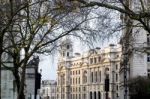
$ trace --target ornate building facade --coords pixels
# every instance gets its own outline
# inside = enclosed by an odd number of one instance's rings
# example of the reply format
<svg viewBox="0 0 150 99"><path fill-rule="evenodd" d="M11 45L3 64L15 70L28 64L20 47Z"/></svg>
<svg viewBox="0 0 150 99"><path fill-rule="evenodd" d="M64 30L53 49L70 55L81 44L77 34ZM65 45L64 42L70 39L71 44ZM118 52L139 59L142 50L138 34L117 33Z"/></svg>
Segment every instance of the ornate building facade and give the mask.
<svg viewBox="0 0 150 99"><path fill-rule="evenodd" d="M102 50L100 48L96 48L88 51L88 52L81 55L78 53L73 54L73 46L72 41L68 39L63 42L62 43L60 52L60 56L58 64L57 77L57 99L106 99L105 84L106 74L106 72L109 78L109 90L108 95L109 99L119 99L119 75L120 61L121 51L121 47L116 45L110 44L110 46Z"/></svg>
<svg viewBox="0 0 150 99"><path fill-rule="evenodd" d="M44 80L41 82L41 86L40 93L41 99L57 99L56 96L56 90L57 82L54 80Z"/></svg>

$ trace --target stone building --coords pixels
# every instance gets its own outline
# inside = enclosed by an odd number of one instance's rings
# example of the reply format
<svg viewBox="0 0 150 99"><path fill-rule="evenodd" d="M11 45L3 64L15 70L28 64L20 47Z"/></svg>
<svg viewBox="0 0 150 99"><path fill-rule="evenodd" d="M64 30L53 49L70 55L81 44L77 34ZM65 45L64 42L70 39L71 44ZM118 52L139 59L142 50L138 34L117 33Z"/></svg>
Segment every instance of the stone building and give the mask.
<svg viewBox="0 0 150 99"><path fill-rule="evenodd" d="M107 71L109 78L109 96L107 96L111 99L119 99L119 90L118 92L119 84L119 75L120 61L121 51L121 47L113 44L110 44L110 46L102 50L99 48L92 49L87 52L83 54L77 53L73 54L73 44L71 40L67 39L62 42L60 53L60 56L58 64L57 77L57 99L106 99L105 84L106 75L106 71Z"/></svg>
<svg viewBox="0 0 150 99"><path fill-rule="evenodd" d="M26 68L26 72L25 85L25 95L26 97L24 98L29 99L39 99L39 92L41 85L40 86L41 82L40 84L41 80L41 73L38 72L39 62L39 57L37 56L38 57L33 57L33 58L28 64Z"/></svg>
<svg viewBox="0 0 150 99"><path fill-rule="evenodd" d="M38 90L39 88L40 90L40 83L41 75L38 71L38 64L39 60L37 61L36 62L34 57L33 60L30 61L26 69L25 87L25 95L26 97L24 98L29 99L39 99ZM14 76L13 75L11 71L3 67L1 67L1 98L4 99L17 99L17 89ZM11 63L8 64L7 62L7 66L13 67L12 66L14 65ZM9 58L8 60L10 60Z"/></svg>
<svg viewBox="0 0 150 99"><path fill-rule="evenodd" d="M56 88L57 84L55 80L43 80L41 83L40 95L41 99L57 99L56 96Z"/></svg>
<svg viewBox="0 0 150 99"><path fill-rule="evenodd" d="M1 68L0 74L1 72L1 78L0 76L1 80L1 94L0 92L1 96L1 99L17 99L17 89L16 89L13 75L11 71L4 69L6 68Z"/></svg>
<svg viewBox="0 0 150 99"><path fill-rule="evenodd" d="M128 89L128 80L134 78L138 76L146 76L150 77L150 34L143 29L145 28L137 27L131 27L133 26L139 24L137 25L142 25L142 24L134 20L129 18L130 17L124 14L121 15L122 21L122 23L127 26L122 32L124 32L121 34L123 34L121 39L120 42L122 46L122 57L120 71L120 95L122 98L123 99L129 99L129 95L131 94ZM130 9L137 13L142 11L140 0L134 0L136 1L131 0L128 0L124 1L127 6ZM145 7L145 11L147 11L150 3L149 4L149 0L145 0L141 1L143 2Z"/></svg>

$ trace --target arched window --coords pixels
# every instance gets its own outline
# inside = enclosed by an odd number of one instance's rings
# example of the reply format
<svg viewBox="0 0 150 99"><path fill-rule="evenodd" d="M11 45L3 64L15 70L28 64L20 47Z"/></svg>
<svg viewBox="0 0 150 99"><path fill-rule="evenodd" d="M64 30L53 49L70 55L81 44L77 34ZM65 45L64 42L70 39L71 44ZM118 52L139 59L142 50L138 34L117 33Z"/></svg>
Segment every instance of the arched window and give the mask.
<svg viewBox="0 0 150 99"><path fill-rule="evenodd" d="M98 93L98 99L101 99L101 94L99 90Z"/></svg>
<svg viewBox="0 0 150 99"><path fill-rule="evenodd" d="M94 95L94 99L96 99L96 93L95 91L93 97Z"/></svg>

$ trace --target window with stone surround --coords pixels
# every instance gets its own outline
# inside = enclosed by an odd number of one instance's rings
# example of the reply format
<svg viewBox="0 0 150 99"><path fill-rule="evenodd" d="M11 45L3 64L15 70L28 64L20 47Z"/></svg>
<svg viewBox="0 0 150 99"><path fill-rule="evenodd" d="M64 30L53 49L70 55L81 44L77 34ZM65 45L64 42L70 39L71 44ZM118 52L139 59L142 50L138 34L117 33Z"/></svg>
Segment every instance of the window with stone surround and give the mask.
<svg viewBox="0 0 150 99"><path fill-rule="evenodd" d="M99 71L99 82L101 82L101 71Z"/></svg>
<svg viewBox="0 0 150 99"><path fill-rule="evenodd" d="M67 49L71 48L69 47L71 46L67 45Z"/></svg>
<svg viewBox="0 0 150 99"><path fill-rule="evenodd" d="M67 52L67 57L69 57L69 52Z"/></svg>
<svg viewBox="0 0 150 99"><path fill-rule="evenodd" d="M116 64L116 70L118 70L118 64Z"/></svg>
<svg viewBox="0 0 150 99"><path fill-rule="evenodd" d="M95 82L97 82L97 75L98 77L97 73L98 74L96 70L95 75Z"/></svg>
<svg viewBox="0 0 150 99"><path fill-rule="evenodd" d="M87 71L84 71L83 74L83 84L87 83Z"/></svg>
<svg viewBox="0 0 150 99"><path fill-rule="evenodd" d="M91 83L93 83L93 72L91 72L91 78L90 76L91 80Z"/></svg>
<svg viewBox="0 0 150 99"><path fill-rule="evenodd" d="M101 61L101 57L99 55L98 60L99 63Z"/></svg>
<svg viewBox="0 0 150 99"><path fill-rule="evenodd" d="M116 74L116 82L118 82L118 74Z"/></svg>
<svg viewBox="0 0 150 99"><path fill-rule="evenodd" d="M90 58L90 64L93 64L93 58Z"/></svg>
<svg viewBox="0 0 150 99"><path fill-rule="evenodd" d="M97 62L97 58L95 56L94 61L95 65Z"/></svg>

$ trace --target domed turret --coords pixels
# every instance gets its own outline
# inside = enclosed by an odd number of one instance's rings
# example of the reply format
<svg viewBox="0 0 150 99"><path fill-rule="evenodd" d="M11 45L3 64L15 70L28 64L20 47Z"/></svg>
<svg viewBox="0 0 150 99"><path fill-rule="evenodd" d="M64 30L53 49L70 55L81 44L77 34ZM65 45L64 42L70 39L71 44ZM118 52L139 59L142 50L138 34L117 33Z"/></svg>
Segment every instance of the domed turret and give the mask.
<svg viewBox="0 0 150 99"><path fill-rule="evenodd" d="M67 61L67 59L69 59L73 57L73 48L72 41L68 38L66 38L66 39L62 41L61 45L60 54L60 58L64 60L62 61Z"/></svg>

